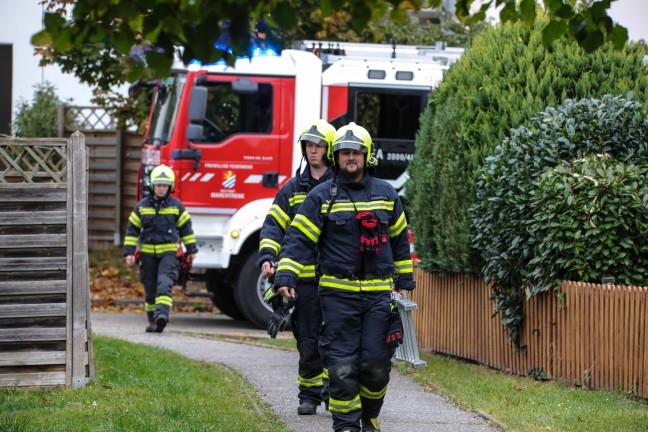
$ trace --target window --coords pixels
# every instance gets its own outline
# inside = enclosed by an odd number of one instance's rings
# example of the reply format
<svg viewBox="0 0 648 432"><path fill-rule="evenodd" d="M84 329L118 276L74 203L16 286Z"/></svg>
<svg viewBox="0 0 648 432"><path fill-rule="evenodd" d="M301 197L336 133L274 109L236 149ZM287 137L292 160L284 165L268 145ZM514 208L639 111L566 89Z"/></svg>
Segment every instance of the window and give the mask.
<svg viewBox="0 0 648 432"><path fill-rule="evenodd" d="M416 94L372 93L358 92L356 96L356 123L366 128L374 140L378 138L387 139L414 139L419 126L419 119L422 109L422 102L421 95Z"/></svg>
<svg viewBox="0 0 648 432"><path fill-rule="evenodd" d="M251 133L268 134L272 132L272 113L273 105L272 100L273 94L271 84L258 84L258 91L251 93L236 93L229 82L209 82L204 84L208 87L207 106L203 129L203 135L202 142L220 142L232 135L240 133Z"/></svg>

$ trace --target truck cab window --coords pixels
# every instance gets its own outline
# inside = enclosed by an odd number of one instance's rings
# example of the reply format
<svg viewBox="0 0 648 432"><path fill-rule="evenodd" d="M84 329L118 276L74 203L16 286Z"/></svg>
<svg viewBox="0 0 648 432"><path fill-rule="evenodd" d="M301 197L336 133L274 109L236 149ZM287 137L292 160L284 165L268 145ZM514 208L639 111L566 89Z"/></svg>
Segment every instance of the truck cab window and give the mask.
<svg viewBox="0 0 648 432"><path fill-rule="evenodd" d="M356 97L357 105L357 123L365 126L372 137L386 139L414 139L419 126L419 118L422 111L421 95L412 95L389 93L358 93Z"/></svg>
<svg viewBox="0 0 648 432"><path fill-rule="evenodd" d="M203 136L200 141L206 143L219 143L232 135L241 133L268 134L272 131L273 88L268 84L259 84L257 92L244 94L235 92L230 83L224 82L208 84L207 108L203 125Z"/></svg>
<svg viewBox="0 0 648 432"><path fill-rule="evenodd" d="M160 81L155 97L152 116L147 141L152 144L161 145L167 144L171 137L178 113L180 97L182 93L186 79L184 75L167 77Z"/></svg>

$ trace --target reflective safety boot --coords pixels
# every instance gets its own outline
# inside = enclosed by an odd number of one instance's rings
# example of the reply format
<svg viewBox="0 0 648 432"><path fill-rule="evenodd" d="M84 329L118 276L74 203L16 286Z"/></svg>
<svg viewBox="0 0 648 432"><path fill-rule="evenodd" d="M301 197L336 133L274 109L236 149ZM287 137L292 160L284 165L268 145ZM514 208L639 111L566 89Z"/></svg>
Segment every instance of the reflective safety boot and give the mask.
<svg viewBox="0 0 648 432"><path fill-rule="evenodd" d="M362 432L380 432L380 428L378 420L378 418L369 418L363 417L362 420Z"/></svg>
<svg viewBox="0 0 648 432"><path fill-rule="evenodd" d="M305 400L301 402L297 410L298 415L312 415L316 414L316 411L318 404L310 400Z"/></svg>

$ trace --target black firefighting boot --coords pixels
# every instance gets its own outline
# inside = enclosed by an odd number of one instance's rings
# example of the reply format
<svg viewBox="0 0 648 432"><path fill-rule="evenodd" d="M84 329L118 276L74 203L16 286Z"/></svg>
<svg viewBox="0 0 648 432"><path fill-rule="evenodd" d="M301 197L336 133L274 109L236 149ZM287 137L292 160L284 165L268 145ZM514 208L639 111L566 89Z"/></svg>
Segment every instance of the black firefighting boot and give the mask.
<svg viewBox="0 0 648 432"><path fill-rule="evenodd" d="M159 316L155 318L155 323L156 329L155 327L155 332L160 333L162 333L168 322L167 318L163 316Z"/></svg>
<svg viewBox="0 0 648 432"><path fill-rule="evenodd" d="M380 432L380 428L379 426L378 419L376 418L367 418L363 416L362 419L362 432Z"/></svg>
<svg viewBox="0 0 648 432"><path fill-rule="evenodd" d="M319 404L311 400L304 400L302 401L301 401L299 406L297 410L299 416L300 415L312 415L316 414L317 407Z"/></svg>
<svg viewBox="0 0 648 432"><path fill-rule="evenodd" d="M148 333L155 332L157 328L157 326L154 321L149 321L149 323L145 330Z"/></svg>

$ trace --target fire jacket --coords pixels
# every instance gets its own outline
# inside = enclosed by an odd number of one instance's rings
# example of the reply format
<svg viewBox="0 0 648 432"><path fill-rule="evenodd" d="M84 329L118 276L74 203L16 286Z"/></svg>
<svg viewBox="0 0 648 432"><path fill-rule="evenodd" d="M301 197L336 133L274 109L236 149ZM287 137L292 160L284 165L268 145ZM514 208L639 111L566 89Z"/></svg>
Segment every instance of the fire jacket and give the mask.
<svg viewBox="0 0 648 432"><path fill-rule="evenodd" d="M178 198L170 197L157 201L151 194L138 202L129 217L123 251L123 255L133 255L139 244L142 253L159 254L170 252L176 252L179 247L178 241L184 243L188 253L197 253L196 239L192 229L190 215Z"/></svg>
<svg viewBox="0 0 648 432"><path fill-rule="evenodd" d="M406 217L400 200L395 189L386 182L366 173L359 183L353 183L339 173L337 180L337 193L335 199L331 200L331 179L314 188L304 201L299 212L292 221L283 242L274 285L295 287L298 276L308 264L314 262L319 246L319 260L318 269L321 274L320 288L336 288L349 291L371 290L375 291L392 290L392 281L396 289L411 290L415 288ZM373 233L379 240L379 253L368 254L361 252L360 238L363 234L357 216L361 212L369 212L379 221Z"/></svg>
<svg viewBox="0 0 648 432"><path fill-rule="evenodd" d="M330 167L319 180L312 178L308 166L301 174L290 179L280 190L276 196L264 222L260 235L260 240L258 266L260 266L266 261L277 262L283 240L287 230L309 192L317 185L331 178L332 172ZM315 258L306 264L298 276L303 279L310 279L315 278Z"/></svg>

